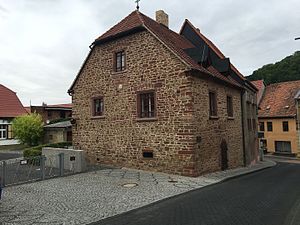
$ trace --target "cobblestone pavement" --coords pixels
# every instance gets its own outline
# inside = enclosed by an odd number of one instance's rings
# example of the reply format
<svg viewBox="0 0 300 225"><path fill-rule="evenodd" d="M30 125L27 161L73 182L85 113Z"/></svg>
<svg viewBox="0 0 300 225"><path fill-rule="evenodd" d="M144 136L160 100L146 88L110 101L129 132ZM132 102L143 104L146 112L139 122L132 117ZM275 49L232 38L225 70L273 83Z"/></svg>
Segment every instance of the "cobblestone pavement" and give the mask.
<svg viewBox="0 0 300 225"><path fill-rule="evenodd" d="M105 169L94 172L84 173L71 176L5 188L2 202L0 204L0 225L13 224L23 225L40 224L86 224L119 214L134 209L144 206L157 201L195 189L219 182L225 179L257 170L273 166L275 162L267 161L251 167L234 169L223 172L219 172L196 178L192 178L170 175L162 173L156 173L127 169ZM123 187L127 184L135 186L133 187Z"/></svg>
<svg viewBox="0 0 300 225"><path fill-rule="evenodd" d="M190 192L144 207L122 214L93 223L93 225L178 225L300 225L300 181L299 177L300 171L300 165L296 163L290 163L278 162L278 165L270 169L251 174L201 189Z"/></svg>

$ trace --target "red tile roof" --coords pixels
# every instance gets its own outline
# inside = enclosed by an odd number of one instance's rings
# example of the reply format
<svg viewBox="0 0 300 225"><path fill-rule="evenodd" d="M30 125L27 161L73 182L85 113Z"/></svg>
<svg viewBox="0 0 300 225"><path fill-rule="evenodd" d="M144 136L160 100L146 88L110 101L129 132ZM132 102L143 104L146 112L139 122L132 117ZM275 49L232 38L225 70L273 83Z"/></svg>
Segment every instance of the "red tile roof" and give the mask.
<svg viewBox="0 0 300 225"><path fill-rule="evenodd" d="M184 37L166 27L136 10L131 13L121 21L106 32L95 40L94 44L100 43L106 41L108 41L119 36L127 34L130 31L135 29L142 28L147 30L151 33L161 42L176 55L189 67L196 70L201 72L216 79L220 80L234 86L241 88L241 86L239 85L232 79L225 76L218 76L221 74L217 74L206 69L200 65L189 56L189 55L183 50L196 47ZM69 92L72 92L73 87L77 80L81 70L80 70L69 90ZM85 62L82 67L83 68Z"/></svg>
<svg viewBox="0 0 300 225"><path fill-rule="evenodd" d="M295 96L300 90L300 80L296 81L292 81L272 84L265 88L265 92L260 104L260 109L258 113L258 117L292 117L296 116Z"/></svg>
<svg viewBox="0 0 300 225"><path fill-rule="evenodd" d="M0 117L3 118L13 118L27 113L22 104L17 96L15 92L14 92L8 88L0 84Z"/></svg>
<svg viewBox="0 0 300 225"><path fill-rule="evenodd" d="M254 81L251 81L251 83L255 85L258 90L262 89L264 85L264 80L258 80Z"/></svg>
<svg viewBox="0 0 300 225"><path fill-rule="evenodd" d="M73 106L72 103L69 103L65 104L59 104L51 105L47 105L44 107L51 108L68 108L72 109Z"/></svg>

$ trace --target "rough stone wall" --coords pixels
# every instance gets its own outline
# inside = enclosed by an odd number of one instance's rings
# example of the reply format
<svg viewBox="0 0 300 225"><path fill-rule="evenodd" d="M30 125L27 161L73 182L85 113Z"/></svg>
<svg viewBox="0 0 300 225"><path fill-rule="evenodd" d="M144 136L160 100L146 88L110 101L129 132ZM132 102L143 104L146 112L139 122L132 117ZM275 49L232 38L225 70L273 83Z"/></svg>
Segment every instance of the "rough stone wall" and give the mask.
<svg viewBox="0 0 300 225"><path fill-rule="evenodd" d="M195 152L197 173L200 174L221 170L221 143L223 139L226 141L228 149L228 163L229 169L243 165L243 145L241 109L241 98L240 91L217 83L209 80L203 80L196 77L192 77L193 91L193 107L196 130L195 134L198 141L195 147ZM216 93L217 103L217 118L210 118L209 113L209 91L212 91ZM233 118L229 118L227 115L227 95L231 96L233 100Z"/></svg>
<svg viewBox="0 0 300 225"><path fill-rule="evenodd" d="M73 128L73 143L76 148L85 150L90 160L94 162L106 163L120 166L131 167L149 170L161 171L178 174L190 175L190 167L194 165L193 156L184 153L191 148L190 141L179 133L190 132L192 117L190 112L186 112L186 105L190 104L190 97L188 93L188 79L185 73L186 65L173 54L168 49L149 33L145 31L95 47L90 56L74 88L73 101L73 116L76 120L76 124ZM137 92L146 90L155 90L156 96L157 116L155 121L145 121L137 119ZM114 52L125 49L126 59L126 71L121 73L113 72L113 62ZM94 118L91 115L91 97L104 96L104 117ZM143 158L142 151L153 151L154 159Z"/></svg>
<svg viewBox="0 0 300 225"><path fill-rule="evenodd" d="M73 144L75 148L84 150L91 162L97 162L120 166L192 176L196 176L202 173L219 170L220 140L224 137L228 140L229 152L229 166L234 167L242 164L242 142L239 92L203 79L192 77L186 71L188 67L172 53L167 48L148 32L144 31L98 46L94 47L74 87L73 99L73 117L77 122L73 127ZM155 90L156 98L157 116L155 120L145 121L137 118L137 92ZM220 118L216 120L208 120L208 88L214 88L218 91L219 111ZM113 71L113 61L114 53L121 50L125 50L126 58L126 71L117 73ZM92 103L91 99L98 96L104 97L104 115L97 118L91 116ZM226 111L226 98L225 93L233 93L234 97L235 119L230 121L225 117ZM153 151L153 159L143 158L143 151ZM202 143L197 145L197 136L202 136Z"/></svg>

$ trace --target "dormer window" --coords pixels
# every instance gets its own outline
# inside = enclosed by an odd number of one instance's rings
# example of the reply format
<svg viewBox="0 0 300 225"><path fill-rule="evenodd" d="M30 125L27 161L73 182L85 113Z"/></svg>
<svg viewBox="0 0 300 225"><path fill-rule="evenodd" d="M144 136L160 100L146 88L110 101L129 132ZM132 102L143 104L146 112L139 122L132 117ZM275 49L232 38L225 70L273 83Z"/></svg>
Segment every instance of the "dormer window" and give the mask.
<svg viewBox="0 0 300 225"><path fill-rule="evenodd" d="M125 51L118 51L120 52L116 52L115 55L115 71L117 72L124 71L126 67L124 66L126 65L125 62Z"/></svg>

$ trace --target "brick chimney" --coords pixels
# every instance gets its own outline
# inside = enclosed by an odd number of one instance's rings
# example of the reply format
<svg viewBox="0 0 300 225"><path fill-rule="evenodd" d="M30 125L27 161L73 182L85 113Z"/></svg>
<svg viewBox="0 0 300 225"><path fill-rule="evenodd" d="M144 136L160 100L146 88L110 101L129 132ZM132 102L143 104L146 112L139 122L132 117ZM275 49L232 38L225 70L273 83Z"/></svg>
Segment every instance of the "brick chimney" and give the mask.
<svg viewBox="0 0 300 225"><path fill-rule="evenodd" d="M159 10L157 11L156 12L156 21L161 24L167 27L167 28L169 27L169 23L168 14L166 14L163 10Z"/></svg>

